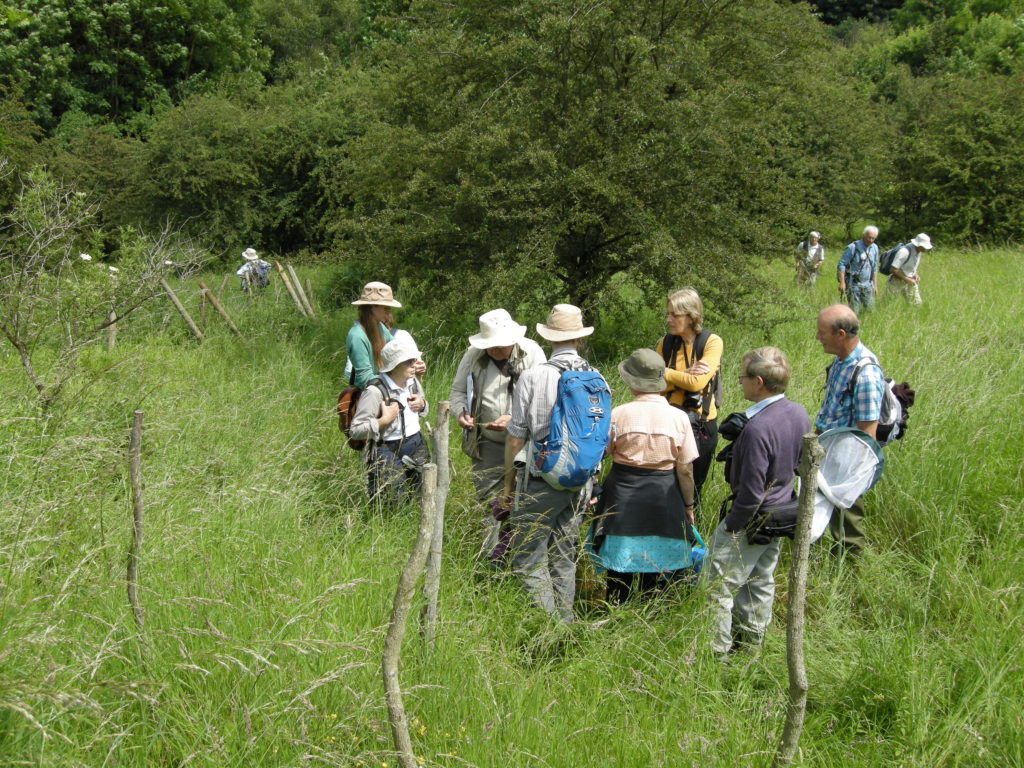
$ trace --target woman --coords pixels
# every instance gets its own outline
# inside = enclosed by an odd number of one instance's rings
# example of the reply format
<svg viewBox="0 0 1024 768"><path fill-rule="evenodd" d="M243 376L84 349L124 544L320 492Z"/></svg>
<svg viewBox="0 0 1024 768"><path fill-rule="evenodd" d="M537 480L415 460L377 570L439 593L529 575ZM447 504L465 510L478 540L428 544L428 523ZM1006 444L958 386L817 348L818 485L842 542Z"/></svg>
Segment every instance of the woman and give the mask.
<svg viewBox="0 0 1024 768"><path fill-rule="evenodd" d="M695 499L692 465L698 454L689 418L682 411L672 408L660 394L668 387L665 378L666 365L659 354L648 348L633 352L618 368L621 377L633 394L635 400L612 409L612 426L608 452L613 458L612 468L606 479L597 506L597 515L592 531L592 546L597 567L607 569L608 602L619 603L629 598L634 573L639 583L635 591L642 593L653 589L660 574L666 574L691 566Z"/></svg>
<svg viewBox="0 0 1024 768"><path fill-rule="evenodd" d="M723 346L722 338L703 328L703 303L694 288L684 288L669 295L666 307L666 322L668 333L658 344L657 349L667 366L665 376L667 387L664 393L670 405L686 412L692 424L699 454L693 465L696 501L699 505L701 491L714 457L718 440L717 407L721 392L719 375Z"/></svg>
<svg viewBox="0 0 1024 768"><path fill-rule="evenodd" d="M366 457L369 493L372 500L400 501L418 488L420 483L419 469L425 460L426 450L420 430L420 415L426 413L427 404L418 381L414 376L415 365L421 355L414 345L404 340L392 340L383 347L380 354L382 375L369 380L359 400L349 435L354 439L367 441Z"/></svg>
<svg viewBox="0 0 1024 768"><path fill-rule="evenodd" d="M795 284L813 288L825 257L824 247L820 244L820 234L815 231L811 231L805 240L799 243L796 249L796 269Z"/></svg>
<svg viewBox="0 0 1024 768"><path fill-rule="evenodd" d="M367 383L380 372L382 348L395 337L390 330L393 323L391 308L401 308L401 304L394 299L391 287L383 282L370 282L363 287L360 298L351 304L359 307L359 316L347 335L346 344L348 361L346 367L346 375L351 385L363 390ZM414 376L423 376L427 368L423 360L417 360L414 369Z"/></svg>

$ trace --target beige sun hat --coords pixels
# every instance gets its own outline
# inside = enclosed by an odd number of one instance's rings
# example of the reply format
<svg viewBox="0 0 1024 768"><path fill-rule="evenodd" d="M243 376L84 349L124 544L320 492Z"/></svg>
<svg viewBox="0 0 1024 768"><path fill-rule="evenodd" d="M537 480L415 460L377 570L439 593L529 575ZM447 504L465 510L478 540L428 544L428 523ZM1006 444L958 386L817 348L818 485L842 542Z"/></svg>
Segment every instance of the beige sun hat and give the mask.
<svg viewBox="0 0 1024 768"><path fill-rule="evenodd" d="M259 258L256 250L250 247L243 251L242 256L247 260L251 261L256 260Z"/></svg>
<svg viewBox="0 0 1024 768"><path fill-rule="evenodd" d="M479 333L469 337L469 344L478 349L486 349L496 347L505 347L514 345L524 338L527 328L516 323L505 309L500 308L487 312L479 317Z"/></svg>
<svg viewBox="0 0 1024 768"><path fill-rule="evenodd" d="M542 338L553 342L573 340L591 335L594 331L594 327L584 327L582 320L582 311L576 306L569 304L557 304L551 310L545 324L537 323L536 328L537 332Z"/></svg>
<svg viewBox="0 0 1024 768"><path fill-rule="evenodd" d="M633 391L649 393L659 393L668 388L664 375L666 367L663 357L653 350L645 348L634 350L626 360L619 364L618 369L620 375L623 380Z"/></svg>
<svg viewBox="0 0 1024 768"><path fill-rule="evenodd" d="M370 282L365 285L358 300L352 302L352 305L378 305L399 308L403 305L394 299L392 290L390 286L381 282Z"/></svg>
<svg viewBox="0 0 1024 768"><path fill-rule="evenodd" d="M919 249L930 250L933 248L929 235L921 233L911 240L912 244Z"/></svg>
<svg viewBox="0 0 1024 768"><path fill-rule="evenodd" d="M411 335L406 337L394 339L385 344L381 351L381 360L380 371L387 373L393 370L400 364L407 361L420 359L421 354L412 341Z"/></svg>

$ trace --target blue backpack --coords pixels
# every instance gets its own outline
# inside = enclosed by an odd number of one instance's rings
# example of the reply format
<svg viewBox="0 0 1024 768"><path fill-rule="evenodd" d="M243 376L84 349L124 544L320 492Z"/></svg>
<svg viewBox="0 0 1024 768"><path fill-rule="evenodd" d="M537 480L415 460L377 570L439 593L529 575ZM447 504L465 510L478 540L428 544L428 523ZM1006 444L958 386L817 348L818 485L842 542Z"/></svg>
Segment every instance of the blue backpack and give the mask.
<svg viewBox="0 0 1024 768"><path fill-rule="evenodd" d="M611 392L603 377L583 360L574 361L569 367L550 360L547 364L561 371L556 399L552 409L550 430L546 440L535 442L533 447L536 466L545 480L554 488L560 490L579 490L597 472L609 439L611 412Z"/></svg>

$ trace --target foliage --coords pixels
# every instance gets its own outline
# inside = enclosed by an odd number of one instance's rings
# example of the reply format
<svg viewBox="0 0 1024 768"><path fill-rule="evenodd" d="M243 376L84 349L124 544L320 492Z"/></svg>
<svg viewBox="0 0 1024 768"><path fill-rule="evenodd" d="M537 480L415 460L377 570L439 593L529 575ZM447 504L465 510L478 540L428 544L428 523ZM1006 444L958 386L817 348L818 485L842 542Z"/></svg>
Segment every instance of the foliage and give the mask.
<svg viewBox="0 0 1024 768"><path fill-rule="evenodd" d="M926 230L962 240L1009 241L1024 238L1024 146L1019 139L1024 133L1024 70L1012 75L992 75L927 79L913 83L902 101L906 113L896 156L896 182L886 196L885 206L904 232Z"/></svg>
<svg viewBox="0 0 1024 768"><path fill-rule="evenodd" d="M101 258L97 233L89 227L94 211L84 194L63 186L41 170L30 174L10 209L0 219L0 334L15 352L44 412L50 408L76 372L81 351L95 341L114 318L125 318L161 291L157 281L174 267L187 269L195 264L191 254L179 244L172 249L168 232L153 240L131 230L119 232L119 246L110 263Z"/></svg>
<svg viewBox="0 0 1024 768"><path fill-rule="evenodd" d="M812 0L812 5L816 8L822 19L827 24L836 25L852 20L858 20L862 19L877 22L887 19L894 11L902 6L904 0Z"/></svg>
<svg viewBox="0 0 1024 768"><path fill-rule="evenodd" d="M749 298L758 286L753 264L771 254L779 232L804 227L807 207L827 207L824 191L805 181L826 173L834 148L850 146L852 134L802 109L815 101L856 104L858 99L819 50L826 45L820 27L804 9L764 3L700 6L680 1L651 5L619 1L586 8L567 0L524 0L512 4L424 2L416 6L417 25L407 39L380 47L370 85L376 119L339 159L338 186L349 192L357 218L353 224L339 217L341 243L389 275L410 274L428 283L436 297L452 290L485 297L485 302L539 306L565 296L591 310L614 298L606 289L612 276L623 271L648 291L660 294L683 281L695 283L724 310L757 312ZM830 203L840 205L849 188L829 187Z"/></svg>
<svg viewBox="0 0 1024 768"><path fill-rule="evenodd" d="M265 50L252 36L252 0L182 0L172 3L131 0L115 3L89 3L76 0L19 0L7 4L19 16L0 20L0 76L7 76L21 87L38 123L51 131L65 112L72 110L121 123L177 96L191 79L247 70L264 71L268 57Z"/></svg>

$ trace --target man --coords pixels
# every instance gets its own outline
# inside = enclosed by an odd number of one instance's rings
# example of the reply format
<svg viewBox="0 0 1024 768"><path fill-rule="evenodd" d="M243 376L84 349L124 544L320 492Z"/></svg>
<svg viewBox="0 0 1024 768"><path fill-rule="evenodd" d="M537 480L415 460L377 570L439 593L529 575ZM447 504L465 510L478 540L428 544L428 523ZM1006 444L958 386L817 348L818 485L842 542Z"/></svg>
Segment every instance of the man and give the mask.
<svg viewBox="0 0 1024 768"><path fill-rule="evenodd" d="M862 238L849 244L844 251L837 266L837 276L840 292L846 296L846 301L855 312L861 307L870 310L874 305L874 298L877 293L877 282L878 246L874 243L878 235L878 227L868 226L863 231Z"/></svg>
<svg viewBox="0 0 1024 768"><path fill-rule="evenodd" d="M250 286L257 288L265 288L269 283L269 273L271 264L260 258L256 250L250 247L241 253L246 262L235 272L241 281L241 291L248 291Z"/></svg>
<svg viewBox="0 0 1024 768"><path fill-rule="evenodd" d="M511 418L512 396L515 385L523 371L544 363L546 358L538 343L525 338L526 326L517 325L505 309L496 309L479 316L479 334L469 336L469 347L459 364L449 395L451 410L463 432L462 449L472 460L477 499L482 504L494 500L501 490L504 476L504 457L507 425ZM499 541L498 520L488 515L488 530L482 553L498 560L504 552L498 550Z"/></svg>
<svg viewBox="0 0 1024 768"><path fill-rule="evenodd" d="M922 304L919 288L920 277L918 273L922 251L932 249L932 245L929 235L921 232L907 244L902 246L897 252L893 260L891 270L887 284L887 292L896 295L902 295L907 302L916 305Z"/></svg>
<svg viewBox="0 0 1024 768"><path fill-rule="evenodd" d="M553 306L545 324L536 325L538 335L551 343L552 351L548 363L523 371L514 389L511 418L506 427L505 456L505 476L502 503L512 510L509 518L513 532L510 546L513 568L536 603L548 613L567 623L572 622L575 591L576 549L580 521L577 510L580 491L557 490L541 478L534 461L528 459L524 466L517 466L516 457L524 447L547 438L551 424L551 410L556 401L561 370L590 368L577 351L580 340L592 334L594 327L583 327L581 309L567 303Z"/></svg>
<svg viewBox="0 0 1024 768"><path fill-rule="evenodd" d="M875 438L882 405L884 380L875 355L859 341L859 322L855 313L845 305L837 304L826 308L818 315L816 336L825 353L835 356L827 375L824 400L815 423L815 430L819 433L838 427L855 427ZM862 497L847 510L836 509L830 522L830 529L840 548L857 555L865 544ZM859 361L864 358L872 359L875 365L862 365L852 388L850 384Z"/></svg>
<svg viewBox="0 0 1024 768"><path fill-rule="evenodd" d="M780 349L762 346L743 355L739 382L745 399L753 403L744 413L749 420L734 443L727 477L732 493L732 505L712 537L707 575L712 582L710 594L717 623L711 648L721 657L730 652L760 645L771 619L775 587L774 572L779 559L780 539L775 537L764 543L750 543L756 536L760 511L774 505L791 501L795 496L793 483L800 457L803 435L810 431L809 417L803 407L785 398L784 393L790 377L790 365Z"/></svg>

